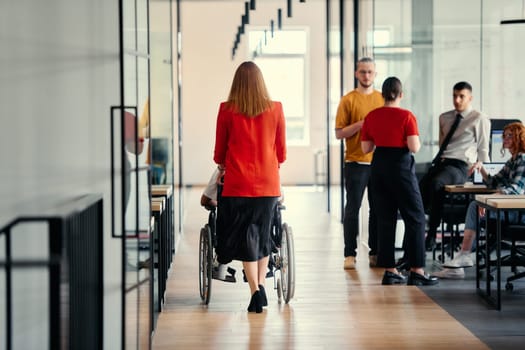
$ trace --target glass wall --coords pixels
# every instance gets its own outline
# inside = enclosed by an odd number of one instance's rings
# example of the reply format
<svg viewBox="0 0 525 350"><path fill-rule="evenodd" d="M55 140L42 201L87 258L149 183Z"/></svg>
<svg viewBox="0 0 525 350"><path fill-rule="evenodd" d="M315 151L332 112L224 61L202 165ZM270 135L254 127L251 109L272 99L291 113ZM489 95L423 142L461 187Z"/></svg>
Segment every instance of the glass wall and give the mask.
<svg viewBox="0 0 525 350"><path fill-rule="evenodd" d="M484 0L481 7L481 21L482 25L481 34L482 41L481 52L481 77L482 87L480 92L481 96L480 104L483 111L493 118L514 118L523 120L523 99L525 95L523 80L525 76L525 67L522 62L525 54L525 22L525 2L521 0Z"/></svg>
<svg viewBox="0 0 525 350"><path fill-rule="evenodd" d="M344 92L343 90L344 84L342 65L343 59L342 55L343 49L343 30L341 20L342 9L340 1L330 0L327 3L327 51L328 55L327 70L328 81L327 82L327 116L328 114L327 123L327 141L328 149L326 154L327 172L327 210L333 212L335 216L342 219L344 202L344 186L337 186L332 189L330 185L333 183L338 183L343 184L342 173L342 169L344 149L343 142L336 139L334 130L335 124L335 118L339 101Z"/></svg>
<svg viewBox="0 0 525 350"><path fill-rule="evenodd" d="M293 30L279 30L272 34L265 30L250 30L248 34L250 52L254 53L253 61L259 66L265 78L266 85L273 96L278 96L283 105L286 124L287 146L309 144L308 121L306 113L306 94L305 90L306 72L310 70L306 66L307 43L308 39L306 29L295 29Z"/></svg>
<svg viewBox="0 0 525 350"><path fill-rule="evenodd" d="M171 2L163 0L150 0L150 18L152 18L150 26L151 81L151 107L152 121L151 128L152 156L151 163L153 184L173 184L173 141L174 133L173 119L172 56L172 43L171 29L172 23L171 10Z"/></svg>
<svg viewBox="0 0 525 350"><path fill-rule="evenodd" d="M522 81L525 70L520 58L525 52L524 36L525 24L505 24L500 22L524 17L523 0L466 0L461 2L453 0L373 0L373 25L370 29L365 27L367 46L371 47L378 66L377 81L380 85L387 76L398 76L404 84L405 98L401 104L415 113L418 118L423 148L415 157L418 162L430 161L438 149L438 118L440 113L452 109L452 86L459 81L469 81L473 87L473 107L484 112L491 118L515 118L522 119L520 105L524 92Z"/></svg>
<svg viewBox="0 0 525 350"><path fill-rule="evenodd" d="M124 135L123 168L124 194L123 213L123 245L125 252L124 257L123 310L123 348L128 349L150 348L150 336L153 330L152 315L152 291L151 258L149 246L151 229L150 224L151 211L149 189L150 124L149 81L150 71L148 4L148 0L127 0L122 3L123 19L123 47L122 58L123 62L122 79L124 117L122 135Z"/></svg>

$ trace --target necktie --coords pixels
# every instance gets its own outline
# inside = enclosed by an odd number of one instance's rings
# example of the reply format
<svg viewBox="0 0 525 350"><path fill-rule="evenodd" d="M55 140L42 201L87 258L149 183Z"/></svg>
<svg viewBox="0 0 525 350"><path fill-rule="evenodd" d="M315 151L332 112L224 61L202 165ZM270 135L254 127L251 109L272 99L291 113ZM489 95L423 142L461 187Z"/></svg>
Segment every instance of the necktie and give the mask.
<svg viewBox="0 0 525 350"><path fill-rule="evenodd" d="M462 117L461 114L458 113L454 122L452 125L450 130L446 136L442 144L442 145L446 145L443 147L443 151L444 150L450 141L450 140L453 135L453 134L457 128Z"/></svg>

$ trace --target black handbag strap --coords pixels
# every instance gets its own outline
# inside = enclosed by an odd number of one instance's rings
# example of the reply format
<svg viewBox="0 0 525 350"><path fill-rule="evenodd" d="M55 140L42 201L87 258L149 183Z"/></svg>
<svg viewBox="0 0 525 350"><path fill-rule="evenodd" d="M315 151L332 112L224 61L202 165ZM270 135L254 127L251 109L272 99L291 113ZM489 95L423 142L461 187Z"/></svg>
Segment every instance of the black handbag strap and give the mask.
<svg viewBox="0 0 525 350"><path fill-rule="evenodd" d="M458 113L455 120L441 145L439 150L432 162L433 165L436 165L444 151L448 145L453 134L457 128L462 117L461 114Z"/></svg>

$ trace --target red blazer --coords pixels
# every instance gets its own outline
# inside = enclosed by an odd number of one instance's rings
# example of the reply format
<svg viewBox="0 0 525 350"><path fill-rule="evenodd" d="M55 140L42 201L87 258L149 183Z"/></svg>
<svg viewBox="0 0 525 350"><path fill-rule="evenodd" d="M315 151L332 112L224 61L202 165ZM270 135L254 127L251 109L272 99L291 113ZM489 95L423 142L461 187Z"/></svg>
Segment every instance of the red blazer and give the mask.
<svg viewBox="0 0 525 350"><path fill-rule="evenodd" d="M225 166L224 184L222 196L247 197L267 197L280 196L280 189L279 166L286 158L285 120L281 102L274 102L271 108L254 117L248 117L239 113L228 110L223 102L220 106L217 119L216 136L214 155L214 161Z"/></svg>

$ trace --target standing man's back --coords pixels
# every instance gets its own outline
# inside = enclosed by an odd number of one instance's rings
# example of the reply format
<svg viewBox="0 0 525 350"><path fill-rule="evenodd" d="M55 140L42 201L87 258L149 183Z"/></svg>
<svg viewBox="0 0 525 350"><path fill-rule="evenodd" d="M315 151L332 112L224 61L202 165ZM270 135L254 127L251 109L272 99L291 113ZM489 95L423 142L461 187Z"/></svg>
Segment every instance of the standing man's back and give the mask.
<svg viewBox="0 0 525 350"><path fill-rule="evenodd" d="M357 245L357 237L359 233L359 212L365 188L370 185L370 165L372 158L372 153L363 153L361 147L361 138L360 131L366 115L372 110L382 106L385 102L380 92L374 89L373 85L376 74L374 61L370 58L364 57L359 60L356 66L355 76L358 81L358 87L341 98L336 115L335 134L338 139L345 139L345 161L344 174L346 193L346 201L343 225L344 231L344 269L354 269ZM377 233L375 216L369 188L368 197L370 206L369 227L369 258L370 266L375 266L377 261Z"/></svg>

